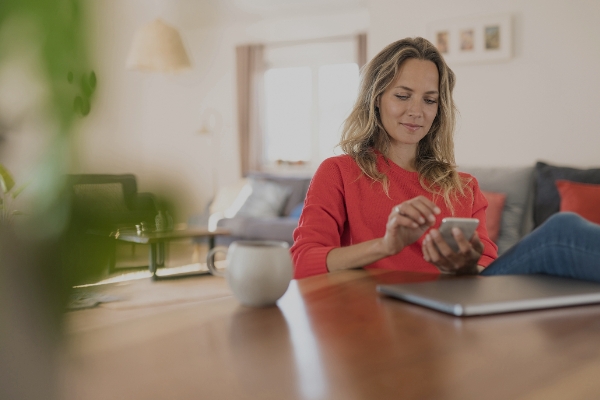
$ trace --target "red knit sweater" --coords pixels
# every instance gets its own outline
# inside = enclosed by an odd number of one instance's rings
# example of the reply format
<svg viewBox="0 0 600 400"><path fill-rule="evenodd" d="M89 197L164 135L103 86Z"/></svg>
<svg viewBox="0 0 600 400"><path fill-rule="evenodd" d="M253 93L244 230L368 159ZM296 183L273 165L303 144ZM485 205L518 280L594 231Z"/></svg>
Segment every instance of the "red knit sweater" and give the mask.
<svg viewBox="0 0 600 400"><path fill-rule="evenodd" d="M404 170L378 153L377 165L379 171L386 173L389 180L389 197L384 193L381 183L375 183L363 174L354 160L348 155L333 157L324 161L317 170L310 184L298 228L294 232L294 244L291 249L292 256L295 267L295 279L328 272L326 262L327 253L334 248L355 244L384 236L388 217L393 207L405 201L421 195L433 200L432 194L423 189L419 182L418 173ZM497 247L489 238L486 230L485 211L488 203L480 190L476 181L473 177L469 184L471 191L455 205L454 216L446 206L443 199L437 196L435 202L442 211L434 227L438 228L443 218L451 216L476 218L480 220L477 232L484 246L484 252L478 264L487 267L497 256ZM422 272L439 273L438 269L424 260L421 247L423 237L397 254L377 261L365 267ZM467 174L459 173L464 177L472 177Z"/></svg>

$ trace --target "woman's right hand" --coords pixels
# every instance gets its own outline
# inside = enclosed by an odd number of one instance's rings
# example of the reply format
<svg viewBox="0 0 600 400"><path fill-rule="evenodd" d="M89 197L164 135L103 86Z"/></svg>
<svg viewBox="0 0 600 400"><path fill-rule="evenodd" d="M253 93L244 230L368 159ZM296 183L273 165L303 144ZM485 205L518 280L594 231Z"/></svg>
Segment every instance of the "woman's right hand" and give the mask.
<svg viewBox="0 0 600 400"><path fill-rule="evenodd" d="M432 201L423 196L419 196L394 206L388 218L386 226L386 232L382 240L384 248L389 255L395 255L407 246L415 242L431 227L436 223L436 215L440 215L441 211Z"/></svg>

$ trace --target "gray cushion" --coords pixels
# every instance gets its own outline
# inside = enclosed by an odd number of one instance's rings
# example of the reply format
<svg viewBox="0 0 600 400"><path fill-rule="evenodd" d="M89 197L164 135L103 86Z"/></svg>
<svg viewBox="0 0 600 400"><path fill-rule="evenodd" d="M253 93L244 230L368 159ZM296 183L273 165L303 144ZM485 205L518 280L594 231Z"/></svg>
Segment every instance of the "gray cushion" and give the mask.
<svg viewBox="0 0 600 400"><path fill-rule="evenodd" d="M533 225L531 209L533 198L533 178L534 166L530 167L471 167L459 168L459 170L469 173L477 179L481 190L506 194L506 198L498 241L498 253L502 254L511 247L526 234L530 232Z"/></svg>
<svg viewBox="0 0 600 400"><path fill-rule="evenodd" d="M283 209L282 215L287 217L298 204L303 203L306 196L306 194L311 178L307 177L276 175L264 173L252 173L248 177L255 180L262 180L276 183L279 185L290 188L291 192Z"/></svg>
<svg viewBox="0 0 600 400"><path fill-rule="evenodd" d="M235 216L254 217L277 217L281 216L288 199L291 193L291 189L273 182L251 179L249 183L252 189L251 193Z"/></svg>
<svg viewBox="0 0 600 400"><path fill-rule="evenodd" d="M218 227L229 229L232 234L226 238L231 241L240 239L251 240L283 240L293 245L293 232L298 225L298 219L281 217L275 218L263 218L239 217L221 219L218 223Z"/></svg>

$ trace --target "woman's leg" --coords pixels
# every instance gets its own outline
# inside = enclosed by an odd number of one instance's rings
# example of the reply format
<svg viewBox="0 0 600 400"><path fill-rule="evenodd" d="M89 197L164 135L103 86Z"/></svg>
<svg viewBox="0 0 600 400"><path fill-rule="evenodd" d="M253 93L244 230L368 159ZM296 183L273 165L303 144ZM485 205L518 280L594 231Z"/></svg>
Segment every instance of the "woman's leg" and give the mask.
<svg viewBox="0 0 600 400"><path fill-rule="evenodd" d="M573 213L556 213L545 222L545 223L525 237L508 251L487 267L480 275L536 274L547 274L600 282L600 225L592 223Z"/></svg>

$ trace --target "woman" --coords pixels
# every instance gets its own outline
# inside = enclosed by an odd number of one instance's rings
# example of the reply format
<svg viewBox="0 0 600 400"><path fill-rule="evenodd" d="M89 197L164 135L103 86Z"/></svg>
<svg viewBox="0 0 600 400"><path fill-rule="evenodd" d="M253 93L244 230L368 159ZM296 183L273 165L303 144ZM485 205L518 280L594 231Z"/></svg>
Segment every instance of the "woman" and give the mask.
<svg viewBox="0 0 600 400"><path fill-rule="evenodd" d="M480 274L485 275L530 274L539 273L600 282L600 225L591 222L574 213L568 212L561 212L553 215L542 225L524 238L495 261Z"/></svg>
<svg viewBox="0 0 600 400"><path fill-rule="evenodd" d="M497 248L488 236L485 227L485 210L488 205L473 177L455 171L453 150L454 106L452 95L454 76L435 47L424 38L402 39L386 47L366 66L358 99L351 114L345 123L341 146L346 154L325 160L315 174L310 186L291 250L295 266L295 277L299 278L329 271L362 267L417 271L474 274L480 272L484 275L544 273L600 282L600 226L571 213L558 213L496 260ZM472 217L480 220L478 231L468 241L459 230L453 233L460 250L454 253L437 231L441 219L447 216Z"/></svg>
<svg viewBox="0 0 600 400"><path fill-rule="evenodd" d="M341 147L346 155L326 159L315 173L308 192L291 251L295 266L295 277L299 278L330 271L360 267L393 269L409 271L459 273L470 274L479 272L497 258L497 247L488 237L485 226L485 211L487 203L475 179L469 175L457 172L454 165L453 138L455 108L452 97L455 78L436 48L424 38L408 38L393 43L384 49L366 66L358 99L344 126ZM441 237L437 229L442 218L448 216L478 218L480 222L476 234L468 241L459 230L454 233L460 249L454 253Z"/></svg>

